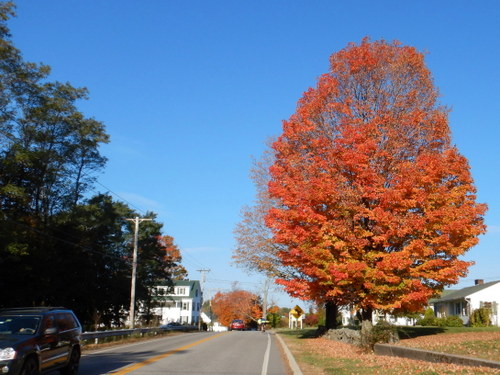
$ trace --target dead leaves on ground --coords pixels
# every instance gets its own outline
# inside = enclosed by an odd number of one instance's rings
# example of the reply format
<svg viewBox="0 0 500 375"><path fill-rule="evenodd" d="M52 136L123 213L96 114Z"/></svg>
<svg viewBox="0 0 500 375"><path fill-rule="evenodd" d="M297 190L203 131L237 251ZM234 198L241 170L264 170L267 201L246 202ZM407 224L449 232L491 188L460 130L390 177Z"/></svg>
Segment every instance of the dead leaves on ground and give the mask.
<svg viewBox="0 0 500 375"><path fill-rule="evenodd" d="M449 364L433 363L396 357L380 356L370 353L365 353L353 346L323 338L300 340L301 350L317 353L323 357L328 357L342 361L349 360L353 362L356 369L349 373L354 374L424 374L429 375L434 374L438 375L443 374L500 374L498 369L479 367L460 366ZM416 338L402 341L401 345L438 351L438 347L445 347L451 345L459 346L461 343L487 341L492 340L498 342L500 338L500 332L477 332L472 333L437 335ZM314 375L326 373L318 368L312 370L309 365L303 375ZM341 372L345 375L349 372Z"/></svg>

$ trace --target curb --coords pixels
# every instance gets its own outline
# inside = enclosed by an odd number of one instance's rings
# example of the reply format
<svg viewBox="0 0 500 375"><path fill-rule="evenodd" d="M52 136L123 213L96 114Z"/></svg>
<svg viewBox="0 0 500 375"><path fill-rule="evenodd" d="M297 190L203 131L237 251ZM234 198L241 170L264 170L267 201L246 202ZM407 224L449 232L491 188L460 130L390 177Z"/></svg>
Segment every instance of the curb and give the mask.
<svg viewBox="0 0 500 375"><path fill-rule="evenodd" d="M275 335L280 343L284 351L288 361L290 367L292 371L293 375L303 375L303 374L295 359L284 341L280 336L280 335L276 333Z"/></svg>

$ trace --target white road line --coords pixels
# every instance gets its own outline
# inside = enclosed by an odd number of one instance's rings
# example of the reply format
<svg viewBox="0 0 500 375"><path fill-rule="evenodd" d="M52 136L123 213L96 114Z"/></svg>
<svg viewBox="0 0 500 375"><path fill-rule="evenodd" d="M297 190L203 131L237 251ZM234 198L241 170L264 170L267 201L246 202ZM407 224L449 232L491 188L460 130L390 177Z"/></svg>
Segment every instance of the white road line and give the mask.
<svg viewBox="0 0 500 375"><path fill-rule="evenodd" d="M267 375L267 372L270 354L271 342L271 338L269 333L267 333L268 341L267 348L264 357L263 365L262 368L261 375Z"/></svg>

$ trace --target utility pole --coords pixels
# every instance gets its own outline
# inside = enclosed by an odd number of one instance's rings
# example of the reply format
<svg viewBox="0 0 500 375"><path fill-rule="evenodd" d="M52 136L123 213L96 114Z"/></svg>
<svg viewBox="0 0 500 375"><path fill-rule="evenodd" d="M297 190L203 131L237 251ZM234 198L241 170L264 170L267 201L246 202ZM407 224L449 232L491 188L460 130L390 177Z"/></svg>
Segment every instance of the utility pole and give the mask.
<svg viewBox="0 0 500 375"><path fill-rule="evenodd" d="M133 219L126 219L127 221L131 221L135 223L134 230L134 239L133 258L132 267L131 290L131 296L129 317L130 323L130 328L134 330L135 324L135 300L136 278L137 269L138 247L138 238L139 224L144 221L152 221L152 219L140 218L137 216Z"/></svg>
<svg viewBox="0 0 500 375"><path fill-rule="evenodd" d="M201 273L201 285L202 293L204 290L204 286L206 279L206 273L210 272L210 269L201 269L196 271Z"/></svg>
<svg viewBox="0 0 500 375"><path fill-rule="evenodd" d="M201 280L200 284L201 290L201 297L203 297L199 300L201 301L200 309L198 312L198 328L199 332L201 329L201 308L203 303L204 293L204 286L206 279L206 273L210 272L210 269L199 269L201 270L196 270L201 273Z"/></svg>

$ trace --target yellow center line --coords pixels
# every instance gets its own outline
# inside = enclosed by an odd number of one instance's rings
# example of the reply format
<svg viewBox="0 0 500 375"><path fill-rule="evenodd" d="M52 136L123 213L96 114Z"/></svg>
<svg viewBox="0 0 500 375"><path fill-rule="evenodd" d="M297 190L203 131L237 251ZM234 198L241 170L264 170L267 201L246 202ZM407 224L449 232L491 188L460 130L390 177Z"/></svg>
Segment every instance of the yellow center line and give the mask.
<svg viewBox="0 0 500 375"><path fill-rule="evenodd" d="M123 375L131 372L140 368L158 361L171 355L176 353L190 348L225 334L227 332L223 332L203 339L186 345L169 351L165 353L147 359L147 360L128 366L123 369L113 373L115 375Z"/></svg>

